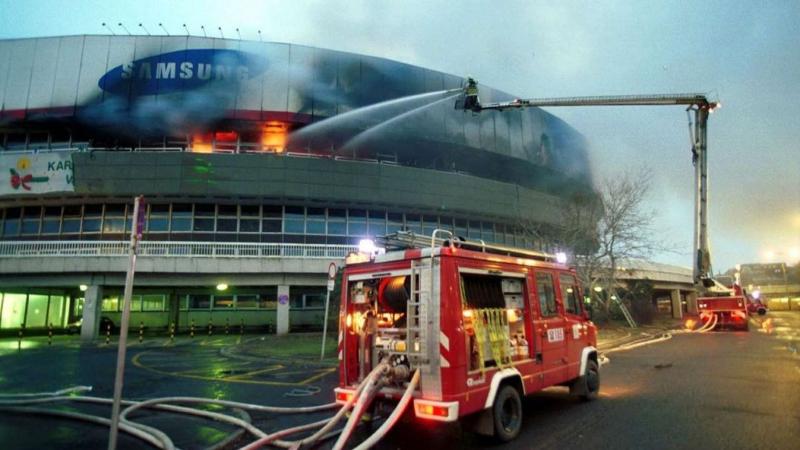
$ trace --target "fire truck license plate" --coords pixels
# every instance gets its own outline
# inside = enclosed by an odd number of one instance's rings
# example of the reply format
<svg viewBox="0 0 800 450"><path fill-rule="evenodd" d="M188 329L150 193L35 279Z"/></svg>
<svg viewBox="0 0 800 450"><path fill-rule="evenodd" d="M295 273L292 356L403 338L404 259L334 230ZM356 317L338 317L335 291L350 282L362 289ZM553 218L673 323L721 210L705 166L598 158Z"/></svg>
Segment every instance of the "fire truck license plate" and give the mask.
<svg viewBox="0 0 800 450"><path fill-rule="evenodd" d="M554 328L556 329L552 329L548 330L548 341L550 342L554 342L563 341L564 339L564 332L563 328Z"/></svg>

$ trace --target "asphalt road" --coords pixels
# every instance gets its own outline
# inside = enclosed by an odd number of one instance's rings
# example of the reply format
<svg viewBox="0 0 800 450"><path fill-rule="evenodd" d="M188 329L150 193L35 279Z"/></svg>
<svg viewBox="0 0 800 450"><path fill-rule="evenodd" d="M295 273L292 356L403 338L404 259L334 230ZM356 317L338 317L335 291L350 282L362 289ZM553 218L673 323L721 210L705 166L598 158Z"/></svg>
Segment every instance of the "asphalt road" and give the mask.
<svg viewBox="0 0 800 450"><path fill-rule="evenodd" d="M421 448L419 443L424 442L426 448L593 449L800 449L800 313L771 313L773 334L761 333L754 325L749 332L721 332L676 336L664 342L609 355L610 362L603 366L601 396L595 402L584 403L569 397L564 388L554 388L525 399L523 431L516 441L502 446L474 435L461 433L456 428L445 433L407 428L399 430L382 443L381 448Z"/></svg>
<svg viewBox="0 0 800 450"><path fill-rule="evenodd" d="M724 332L699 335L679 335L668 341L609 355L610 362L602 367L602 389L600 399L586 404L571 398L563 388L554 388L527 398L523 431L515 442L502 446L453 426L444 429L416 424L400 424L378 447L385 449L410 448L497 448L520 449L565 448L662 449L799 448L800 436L800 312L772 314L772 333L759 332L754 326L751 332ZM202 396L273 405L318 404L328 402L337 377L329 367L309 361L271 361L225 352L233 343L221 338L166 345L160 340L130 347L125 397L135 399L172 395ZM77 383L94 385L93 396L111 396L115 347L84 348L67 344L53 349L40 347L0 351L0 393L53 390ZM60 419L0 412L0 448L21 449L106 448L106 428ZM164 429L180 448L204 448L229 437L235 429L223 425L157 413L144 413L136 419ZM253 414L253 423L268 431L314 420L310 417L281 417ZM108 416L106 407L69 406L70 409ZM143 448L140 441L121 435L120 448ZM285 396L294 390L302 394L310 387L309 396L297 397ZM362 428L355 439L365 437L370 431ZM251 439L237 441L240 446Z"/></svg>

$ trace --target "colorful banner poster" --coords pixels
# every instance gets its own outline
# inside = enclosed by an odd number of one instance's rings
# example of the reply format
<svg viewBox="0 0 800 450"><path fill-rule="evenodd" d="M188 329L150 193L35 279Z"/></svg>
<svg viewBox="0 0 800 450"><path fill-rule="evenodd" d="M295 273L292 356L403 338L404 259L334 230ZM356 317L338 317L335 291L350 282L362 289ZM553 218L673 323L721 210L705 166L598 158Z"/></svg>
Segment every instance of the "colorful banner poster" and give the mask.
<svg viewBox="0 0 800 450"><path fill-rule="evenodd" d="M73 167L71 152L49 152L47 153L25 154L0 154L0 172L2 179L0 183L0 195L38 194L60 192L74 192L73 179Z"/></svg>

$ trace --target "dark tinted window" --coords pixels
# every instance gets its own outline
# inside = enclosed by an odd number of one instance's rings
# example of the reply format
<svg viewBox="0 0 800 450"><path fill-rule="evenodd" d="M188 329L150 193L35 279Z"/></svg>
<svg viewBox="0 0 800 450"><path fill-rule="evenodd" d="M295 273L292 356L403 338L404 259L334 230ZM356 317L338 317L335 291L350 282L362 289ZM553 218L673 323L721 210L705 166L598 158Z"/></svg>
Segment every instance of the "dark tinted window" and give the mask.
<svg viewBox="0 0 800 450"><path fill-rule="evenodd" d="M555 298L555 292L553 279L551 274L547 273L537 273L536 276L537 294L539 301L540 309L542 316L552 316L557 314L557 310Z"/></svg>
<svg viewBox="0 0 800 450"><path fill-rule="evenodd" d="M562 299L566 312L577 315L581 312L578 294L578 287L574 277L570 275L561 274L559 278Z"/></svg>

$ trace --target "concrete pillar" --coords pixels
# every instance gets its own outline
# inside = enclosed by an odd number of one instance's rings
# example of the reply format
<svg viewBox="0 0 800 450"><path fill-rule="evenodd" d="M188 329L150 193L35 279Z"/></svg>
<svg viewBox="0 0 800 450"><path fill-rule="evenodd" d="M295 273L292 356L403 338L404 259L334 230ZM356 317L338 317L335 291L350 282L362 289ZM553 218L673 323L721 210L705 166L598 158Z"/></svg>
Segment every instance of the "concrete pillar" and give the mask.
<svg viewBox="0 0 800 450"><path fill-rule="evenodd" d="M103 287L98 285L90 285L84 293L84 302L82 315L81 334L81 343L89 343L95 340L98 335L101 315L101 311L103 291Z"/></svg>
<svg viewBox="0 0 800 450"><path fill-rule="evenodd" d="M678 319L682 318L682 312L681 294L679 289L671 290L671 292L672 317Z"/></svg>
<svg viewBox="0 0 800 450"><path fill-rule="evenodd" d="M691 292L686 296L687 306L687 310L689 314L698 314L697 300L697 296L696 292Z"/></svg>
<svg viewBox="0 0 800 450"><path fill-rule="evenodd" d="M290 287L287 285L279 285L277 289L278 299L276 318L276 331L277 335L283 335L288 333L289 329L290 291Z"/></svg>

